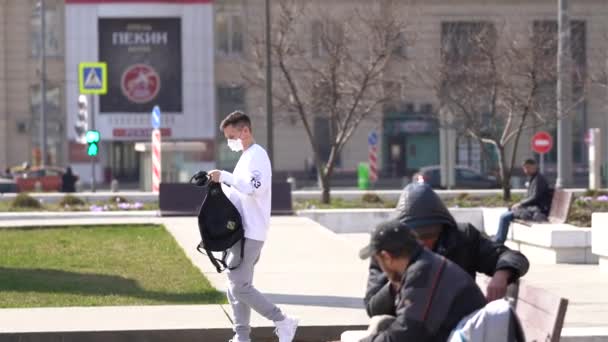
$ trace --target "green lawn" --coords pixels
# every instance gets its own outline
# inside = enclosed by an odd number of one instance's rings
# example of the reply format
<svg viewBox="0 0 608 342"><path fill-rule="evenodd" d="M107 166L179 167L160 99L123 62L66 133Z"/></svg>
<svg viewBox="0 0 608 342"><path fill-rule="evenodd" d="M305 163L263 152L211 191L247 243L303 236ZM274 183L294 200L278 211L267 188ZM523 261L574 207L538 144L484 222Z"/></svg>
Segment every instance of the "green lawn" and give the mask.
<svg viewBox="0 0 608 342"><path fill-rule="evenodd" d="M29 307L180 304L225 303L225 296L213 288L200 272L192 264L171 236L162 226L149 225L128 226L72 227L13 229L0 229L0 307Z"/></svg>

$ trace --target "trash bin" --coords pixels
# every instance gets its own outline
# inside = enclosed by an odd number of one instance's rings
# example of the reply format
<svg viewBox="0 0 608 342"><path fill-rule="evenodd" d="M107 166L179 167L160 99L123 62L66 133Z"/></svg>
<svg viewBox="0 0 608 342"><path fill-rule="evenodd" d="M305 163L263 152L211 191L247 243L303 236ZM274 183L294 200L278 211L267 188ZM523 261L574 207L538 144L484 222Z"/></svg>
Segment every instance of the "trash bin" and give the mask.
<svg viewBox="0 0 608 342"><path fill-rule="evenodd" d="M365 190L369 189L369 165L366 163L359 163L358 168L358 188L361 190Z"/></svg>

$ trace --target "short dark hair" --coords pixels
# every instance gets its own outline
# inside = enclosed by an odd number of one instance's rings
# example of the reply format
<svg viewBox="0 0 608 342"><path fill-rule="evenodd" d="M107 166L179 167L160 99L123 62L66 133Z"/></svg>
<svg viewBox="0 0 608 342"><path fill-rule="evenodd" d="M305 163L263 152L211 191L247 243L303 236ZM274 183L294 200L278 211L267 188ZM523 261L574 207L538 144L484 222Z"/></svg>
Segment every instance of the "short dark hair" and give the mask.
<svg viewBox="0 0 608 342"><path fill-rule="evenodd" d="M527 158L529 159L526 159L522 165L525 166L536 166L537 164L536 160L531 158Z"/></svg>
<svg viewBox="0 0 608 342"><path fill-rule="evenodd" d="M220 125L220 131L223 131L226 127L231 126L235 126L239 128L248 127L251 131L251 121L248 115L238 110L231 113L225 118L222 121Z"/></svg>

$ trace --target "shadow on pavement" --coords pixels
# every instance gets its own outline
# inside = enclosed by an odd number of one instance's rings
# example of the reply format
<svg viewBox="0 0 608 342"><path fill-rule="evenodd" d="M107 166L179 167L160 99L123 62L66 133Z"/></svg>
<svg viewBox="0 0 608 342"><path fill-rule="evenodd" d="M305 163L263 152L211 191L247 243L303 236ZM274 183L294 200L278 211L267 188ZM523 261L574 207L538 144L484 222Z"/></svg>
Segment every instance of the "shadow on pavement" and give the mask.
<svg viewBox="0 0 608 342"><path fill-rule="evenodd" d="M48 269L28 269L0 267L0 293L9 291L18 292L58 293L91 296L106 296L113 295L133 297L164 302L185 303L198 303L203 302L220 303L226 300L224 294L213 289L207 291L184 293L179 293L147 290L141 287L136 280L114 275L93 274L72 272Z"/></svg>

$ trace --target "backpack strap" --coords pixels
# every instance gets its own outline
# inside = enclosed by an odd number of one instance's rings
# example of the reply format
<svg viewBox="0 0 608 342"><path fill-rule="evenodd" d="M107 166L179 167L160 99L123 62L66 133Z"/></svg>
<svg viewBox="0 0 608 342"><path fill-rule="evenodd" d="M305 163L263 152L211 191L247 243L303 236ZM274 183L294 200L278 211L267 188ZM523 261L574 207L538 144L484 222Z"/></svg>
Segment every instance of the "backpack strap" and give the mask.
<svg viewBox="0 0 608 342"><path fill-rule="evenodd" d="M433 280L433 283L431 287L431 292L424 312L423 317L423 321L426 321L427 318L429 313L432 302L435 292L438 283L446 263L446 258L442 256L442 261L437 271Z"/></svg>
<svg viewBox="0 0 608 342"><path fill-rule="evenodd" d="M225 258L226 257L222 257L222 259L218 259L213 256L212 252L207 250L207 255L209 258L211 262L216 268L217 272L220 273L224 271L227 267L227 266L224 260Z"/></svg>
<svg viewBox="0 0 608 342"><path fill-rule="evenodd" d="M238 264L234 266L230 267L226 264L227 253L228 252L224 251L221 259L218 259L213 256L212 251L205 249L202 242L198 245L196 249L202 254L207 255L213 265L216 269L218 273L221 273L227 269L229 270L233 270L240 266L242 262L244 255L244 249L245 239L243 238L241 242L240 254L241 258Z"/></svg>

